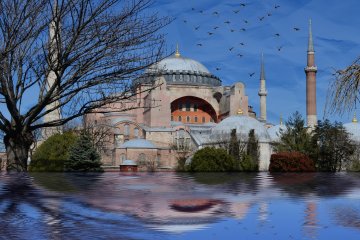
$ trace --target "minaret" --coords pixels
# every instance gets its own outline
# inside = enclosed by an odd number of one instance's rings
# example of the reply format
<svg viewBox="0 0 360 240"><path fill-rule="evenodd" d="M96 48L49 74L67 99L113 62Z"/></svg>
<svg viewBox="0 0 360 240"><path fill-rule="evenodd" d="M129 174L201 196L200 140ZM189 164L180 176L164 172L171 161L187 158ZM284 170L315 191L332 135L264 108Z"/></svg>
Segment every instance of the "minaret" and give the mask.
<svg viewBox="0 0 360 240"><path fill-rule="evenodd" d="M267 92L265 84L265 77L264 62L264 58L262 53L261 60L261 64L260 83L260 89L258 93L258 94L260 97L260 121L265 122L266 122L267 118L266 113L266 100Z"/></svg>
<svg viewBox="0 0 360 240"><path fill-rule="evenodd" d="M58 34L59 28L58 30L56 24L53 20L49 26L49 52L51 59L52 60L54 64L52 65L56 65L57 57L57 53L59 37L59 32ZM53 127L43 128L42 131L42 140L45 140L51 136L57 133L62 133L62 127L60 126L58 127ZM61 115L59 107L51 112L45 115L43 121L45 122L49 122L61 119ZM56 78L56 74L55 72L51 70L48 75L46 81L46 90L49 90L55 83ZM45 111L47 111L59 105L59 101L56 101L47 105L46 104ZM57 6L54 6L54 11L58 11L57 10ZM54 15L58 14L55 12Z"/></svg>
<svg viewBox="0 0 360 240"><path fill-rule="evenodd" d="M307 61L307 65L305 69L306 77L306 107L307 121L307 125L308 127L313 129L317 124L316 101L316 76L317 68L315 65L315 54L313 42L312 31L311 18L309 21L309 36L308 40Z"/></svg>

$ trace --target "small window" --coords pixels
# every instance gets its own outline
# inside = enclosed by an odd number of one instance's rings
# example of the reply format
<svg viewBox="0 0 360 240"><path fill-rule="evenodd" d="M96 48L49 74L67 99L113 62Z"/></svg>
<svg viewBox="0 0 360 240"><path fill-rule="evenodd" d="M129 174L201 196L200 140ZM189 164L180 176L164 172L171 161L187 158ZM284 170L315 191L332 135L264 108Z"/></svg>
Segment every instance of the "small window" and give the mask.
<svg viewBox="0 0 360 240"><path fill-rule="evenodd" d="M190 111L191 107L191 106L190 102L187 102L186 105L186 111Z"/></svg>
<svg viewBox="0 0 360 240"><path fill-rule="evenodd" d="M129 136L130 132L130 127L127 123L125 126L124 124L124 134L125 136Z"/></svg>
<svg viewBox="0 0 360 240"><path fill-rule="evenodd" d="M178 116L178 121L181 122L182 121L182 117L180 116Z"/></svg>
<svg viewBox="0 0 360 240"><path fill-rule="evenodd" d="M206 120L205 117L202 117L202 121L204 124Z"/></svg>
<svg viewBox="0 0 360 240"><path fill-rule="evenodd" d="M196 104L194 104L194 112L197 112L198 110L198 105Z"/></svg>
<svg viewBox="0 0 360 240"><path fill-rule="evenodd" d="M178 107L179 111L182 111L182 103L179 103Z"/></svg>
<svg viewBox="0 0 360 240"><path fill-rule="evenodd" d="M198 123L196 122L198 122L198 117L196 115L194 118L194 122Z"/></svg>
<svg viewBox="0 0 360 240"><path fill-rule="evenodd" d="M190 116L187 116L186 119L187 122L190 122Z"/></svg>
<svg viewBox="0 0 360 240"><path fill-rule="evenodd" d="M171 115L171 121L174 121L174 117L175 116Z"/></svg>
<svg viewBox="0 0 360 240"><path fill-rule="evenodd" d="M136 128L134 130L134 136L137 138L139 138L139 130L140 129Z"/></svg>

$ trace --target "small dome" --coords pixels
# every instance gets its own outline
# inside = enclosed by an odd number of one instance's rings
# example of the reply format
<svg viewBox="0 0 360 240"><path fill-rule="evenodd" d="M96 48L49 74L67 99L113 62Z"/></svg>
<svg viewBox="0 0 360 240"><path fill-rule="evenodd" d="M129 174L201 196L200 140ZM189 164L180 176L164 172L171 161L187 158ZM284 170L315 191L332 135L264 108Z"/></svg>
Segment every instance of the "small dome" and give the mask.
<svg viewBox="0 0 360 240"><path fill-rule="evenodd" d="M353 141L360 142L360 124L356 122L351 122L343 125L345 129L350 135L350 137Z"/></svg>
<svg viewBox="0 0 360 240"><path fill-rule="evenodd" d="M278 124L280 125L276 125L272 127L267 130L270 137L270 140L276 142L278 142L280 139L280 131L285 132L286 130L286 126L282 124Z"/></svg>
<svg viewBox="0 0 360 240"><path fill-rule="evenodd" d="M236 129L237 134L239 134L247 137L251 129L255 129L255 134L259 141L262 142L268 142L270 139L269 135L265 127L262 123L255 119L248 116L242 115L234 115L236 116L231 116L225 119L218 124L213 128L212 129L212 134L230 134L232 130L232 129Z"/></svg>
<svg viewBox="0 0 360 240"><path fill-rule="evenodd" d="M150 149L156 149L157 147L151 142L147 140L143 139L133 139L128 141L127 141L120 146L120 148L133 148Z"/></svg>
<svg viewBox="0 0 360 240"><path fill-rule="evenodd" d="M182 72L183 71L188 71L200 73L205 73L210 74L210 71L203 65L199 62L192 59L179 56L171 56L164 59L150 67L149 69L150 73L152 71L162 70L167 71L174 71L174 72L178 71Z"/></svg>

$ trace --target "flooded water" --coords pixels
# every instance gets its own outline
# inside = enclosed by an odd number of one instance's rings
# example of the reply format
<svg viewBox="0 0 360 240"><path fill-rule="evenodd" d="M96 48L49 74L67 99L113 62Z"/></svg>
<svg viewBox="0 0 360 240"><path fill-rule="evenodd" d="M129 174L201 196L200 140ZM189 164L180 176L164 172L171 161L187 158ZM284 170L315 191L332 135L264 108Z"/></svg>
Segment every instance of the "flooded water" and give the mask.
<svg viewBox="0 0 360 240"><path fill-rule="evenodd" d="M219 174L215 173L200 174L158 173L140 173L132 175L117 173L89 174L41 173L21 174L9 174L1 173L0 178L0 239L247 239L360 239L360 173L341 173L337 174L321 173L294 174L246 173Z"/></svg>

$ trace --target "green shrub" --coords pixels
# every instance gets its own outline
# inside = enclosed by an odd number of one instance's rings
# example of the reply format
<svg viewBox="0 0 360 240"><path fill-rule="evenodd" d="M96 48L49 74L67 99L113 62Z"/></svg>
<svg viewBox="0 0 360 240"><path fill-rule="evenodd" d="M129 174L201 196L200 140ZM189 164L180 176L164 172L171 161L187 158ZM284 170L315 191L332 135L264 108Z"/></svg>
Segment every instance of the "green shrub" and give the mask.
<svg viewBox="0 0 360 240"><path fill-rule="evenodd" d="M37 148L32 156L31 162L29 166L29 171L64 171L64 163L69 157L69 151L75 142L78 137L72 132L66 132L62 134L56 134L50 137L45 141Z"/></svg>
<svg viewBox="0 0 360 240"><path fill-rule="evenodd" d="M86 172L90 171L95 172L99 172L103 171L101 166L102 164L100 160L100 156L96 149L93 145L91 136L87 132L83 132L73 146L70 151L68 160L65 161L65 171L79 171Z"/></svg>
<svg viewBox="0 0 360 240"><path fill-rule="evenodd" d="M207 147L206 148L198 150L194 155L192 159L191 163L189 167L189 171L198 172L214 172L235 171L235 161L233 157L228 154L226 150Z"/></svg>
<svg viewBox="0 0 360 240"><path fill-rule="evenodd" d="M245 154L245 156L244 154L240 163L239 170L239 171L243 171L250 172L258 171L258 166L257 161L258 160L254 161L252 156Z"/></svg>
<svg viewBox="0 0 360 240"><path fill-rule="evenodd" d="M298 152L279 152L281 153L272 154L271 156L269 170L271 172L311 172L315 171L315 165L312 159L309 158L309 157L302 153Z"/></svg>

